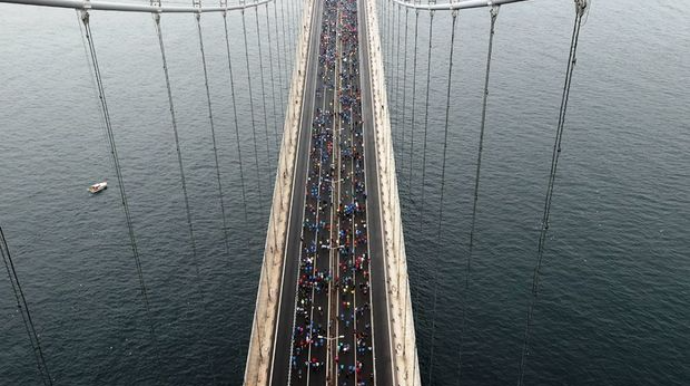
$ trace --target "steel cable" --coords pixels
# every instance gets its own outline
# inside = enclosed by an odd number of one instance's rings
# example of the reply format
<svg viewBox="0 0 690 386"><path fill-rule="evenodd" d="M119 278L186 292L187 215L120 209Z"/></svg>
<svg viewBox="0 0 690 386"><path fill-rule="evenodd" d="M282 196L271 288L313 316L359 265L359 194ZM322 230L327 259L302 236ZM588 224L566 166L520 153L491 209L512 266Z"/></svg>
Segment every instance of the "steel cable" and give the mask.
<svg viewBox="0 0 690 386"><path fill-rule="evenodd" d="M210 91L206 58L202 32L200 21L200 12L196 16L198 33L205 85L207 100L208 115L210 124L216 172L217 181L223 226L223 231L224 233L226 252L229 258L230 252L228 228L225 207L224 199L218 155L215 128Z"/></svg>
<svg viewBox="0 0 690 386"><path fill-rule="evenodd" d="M267 111L266 95L265 86L264 75L263 56L261 40L260 23L259 24L258 6L255 10L255 14L257 35L257 45L259 60L259 68L261 88L262 100L262 104L264 115L264 121L266 141L266 147L267 151L266 158L266 166L267 170L271 170L271 160L272 158L270 150L269 139L269 127Z"/></svg>
<svg viewBox="0 0 690 386"><path fill-rule="evenodd" d="M395 3L390 2L388 6L388 11L386 16L387 20L387 37L386 41L387 49L385 71L387 75L388 80L386 83L386 90L389 97L392 95L389 90L388 85L392 83L393 76L392 69L393 46L392 41L393 43L394 26L396 22Z"/></svg>
<svg viewBox="0 0 690 386"><path fill-rule="evenodd" d="M403 86L402 109L402 119L401 123L402 127L402 143L401 150L400 175L404 177L404 172L403 174L404 166L405 145L406 119L406 114L407 80L407 53L408 45L407 38L408 34L409 8L405 7L405 23L404 42L404 46L403 77L402 88Z"/></svg>
<svg viewBox="0 0 690 386"><path fill-rule="evenodd" d="M171 116L171 121L176 148L177 157L185 205L186 214L192 252L193 260L197 281L200 281L200 274L198 260L197 247L196 240L189 201L187 186L180 144L176 116L175 112L168 67L163 40L162 31L160 25L160 14L154 14L154 19L158 37L166 84L169 108ZM203 298L200 291L200 285L197 286L200 297Z"/></svg>
<svg viewBox="0 0 690 386"><path fill-rule="evenodd" d="M280 45L280 36L278 26L277 3L273 1L274 21L273 25L275 30L275 46L277 59L278 71L278 76L282 77L284 73L282 64L281 60ZM280 106L282 107L281 114L283 126L283 132L286 119L285 113L286 109L286 102L285 100L286 96L284 93L283 84L279 83L280 90L279 94L280 102ZM289 83L286 75L282 80L284 81L286 88ZM283 133L280 137L282 142ZM270 33L269 35L269 41L270 39Z"/></svg>
<svg viewBox="0 0 690 386"><path fill-rule="evenodd" d="M32 348L32 353L36 361L37 368L43 384L49 386L53 386L52 378L50 374L40 342L39 336L34 325L30 310L27 302L13 261L10 252L8 244L1 226L0 227L0 254L2 257L15 298L17 304L17 308L21 315L26 332Z"/></svg>
<svg viewBox="0 0 690 386"><path fill-rule="evenodd" d="M415 117L416 85L417 63L417 50L418 32L419 10L415 9L414 45L413 65L412 94L411 132L410 135L410 154L408 186L408 195L413 203L412 192L412 181L414 157L414 139Z"/></svg>
<svg viewBox="0 0 690 386"><path fill-rule="evenodd" d="M223 16L226 47L231 94L236 140L236 147L240 173L240 177L245 223L248 223L248 217L246 193L244 170L239 130L235 86L234 76L232 66L231 54L227 24L227 12Z"/></svg>
<svg viewBox="0 0 690 386"><path fill-rule="evenodd" d="M272 102L273 111L274 131L274 135L276 151L277 158L280 151L279 144L278 124L276 102L276 93L275 86L274 65L272 49L271 28L270 24L269 15L268 2L266 5L266 18L267 36L269 59L269 73L271 80Z"/></svg>
<svg viewBox="0 0 690 386"><path fill-rule="evenodd" d="M422 216L421 222L422 226L420 232L423 238L425 223L424 209L425 201L426 166L427 150L427 143L428 125L429 107L430 89L431 67L432 44L433 36L433 32L434 10L429 11L430 15L429 30L429 39L427 60L425 110L424 123L423 145L422 166L421 195L420 215ZM455 17L453 20L453 26L455 22Z"/></svg>
<svg viewBox="0 0 690 386"><path fill-rule="evenodd" d="M242 12L242 17L245 52L245 57L248 85L248 92L250 100L250 111L253 133L253 139L257 182L257 186L259 197L256 202L260 207L258 208L257 213L264 213L263 206L261 206L260 198L264 196L261 188L259 163L258 158L258 148L254 115L253 95L252 90L249 57L247 32L245 14L244 9ZM264 272L264 278L269 297L270 298L271 289L268 280L267 264L262 264ZM257 29L257 34L259 29L258 22L258 10L256 15ZM260 343L264 338L257 332ZM263 358L263 350L259 350L262 356ZM263 86L263 73L261 79ZM266 133L268 134L268 129L266 125ZM267 150L268 148L268 136L267 137ZM261 56L260 45L259 47L259 52ZM264 104L264 113L265 111L265 102Z"/></svg>
<svg viewBox="0 0 690 386"><path fill-rule="evenodd" d="M533 274L531 297L526 324L519 367L518 386L523 386L526 358L529 354L532 332L534 312L540 289L540 276L546 240L546 235L548 231L552 199L558 163L561 151L561 144L574 67L576 63L576 55L582 18L587 5L587 0L575 0L576 14L571 40L569 56L563 89L555 140L553 149L551 166L541 225L538 249L538 258Z"/></svg>
<svg viewBox="0 0 690 386"><path fill-rule="evenodd" d="M160 350L153 320L151 316L150 305L148 295L148 291L144 277L130 211L120 164L113 130L106 99L102 77L100 71L95 45L89 22L89 13L83 10L81 14L81 19L85 29L85 36L88 44L91 63L93 69L101 107L101 111L106 129L110 151L117 179L121 201L125 214L129 237L141 292L143 297L151 337L153 341L157 364L159 369L161 368ZM157 375L159 385L161 383L160 372Z"/></svg>
<svg viewBox="0 0 690 386"><path fill-rule="evenodd" d="M396 35L397 41L396 46L395 65L394 63L395 71L395 86L394 91L395 99L395 114L396 118L400 115L400 111L399 107L400 105L399 90L400 78L399 74L400 60L400 56L401 52L400 47L400 27L401 23L400 10L400 6L397 6L396 9L398 14L397 21L397 28ZM396 147L397 150L400 151L401 143L400 135L402 130L399 129L400 123L398 119L396 119L396 128L398 143Z"/></svg>
<svg viewBox="0 0 690 386"><path fill-rule="evenodd" d="M253 140L256 172L257 188L258 197L263 197L263 193L261 188L260 175L258 156L258 150L254 112L253 94L252 89L250 67L248 49L248 43L245 14L244 9L242 12L242 20L244 36L245 56L246 62L247 78L248 86L247 90L250 103L250 112L253 135ZM261 207L259 207L256 213L262 212ZM257 205L260 205L260 200L257 200Z"/></svg>
<svg viewBox="0 0 690 386"><path fill-rule="evenodd" d="M500 6L494 6L490 11L491 22L487 56L481 118L475 178L470 236L465 273L465 280L462 295L462 313L460 327L460 338L458 358L458 383L459 385L462 373L462 365L467 309L467 301L469 293L473 256L476 218L482 159L486 117L488 94L489 96L489 86L493 47L493 42L495 31L495 24L497 19Z"/></svg>
<svg viewBox="0 0 690 386"><path fill-rule="evenodd" d="M272 47L271 40L268 4L266 6L266 18L267 36L269 56L269 60L273 105L274 127L276 146L276 169L280 166L280 142L278 138L278 126L276 106L275 87L275 79L273 69L273 57L271 49ZM278 234L277 227L278 215L272 211L272 215L271 215L274 234L273 238L274 246L273 246L275 253L278 253ZM282 209L283 184L278 182L281 174L279 170L276 170L276 181L280 199L281 207Z"/></svg>
<svg viewBox="0 0 690 386"><path fill-rule="evenodd" d="M154 18L164 72L165 77L169 108L171 117L171 122L175 143L181 182L183 193L187 223L189 232L190 242L192 249L193 265L195 270L196 286L196 290L198 297L198 303L204 311L206 311L205 298L201 284L201 280L196 239L192 217L184 168L181 150L176 116L175 112L168 66L160 21L160 14L153 14ZM207 359L211 373L216 382L216 377L212 359L209 352L207 355ZM211 112L210 99L209 100L209 112Z"/></svg>
<svg viewBox="0 0 690 386"><path fill-rule="evenodd" d="M443 155L441 178L440 200L438 220L437 243L440 252L442 244L443 230L443 211L447 155L449 124L450 100L451 88L455 38L457 19L457 11L452 11L452 22L449 61L446 102ZM434 263L434 272L432 317L431 340L431 349L429 369L429 385L433 385L434 361L435 335L436 325L438 282L438 261L443 253L437 253ZM433 24L433 11L431 11L431 24Z"/></svg>
<svg viewBox="0 0 690 386"><path fill-rule="evenodd" d="M287 39L285 15L285 8L281 5L281 16L282 36L283 56L283 60L284 68L283 69L285 74L286 84L286 89L285 93L286 95L286 99L289 98L289 93L291 82L291 78L289 77L288 62L288 50L287 46L288 44ZM277 7L277 1L276 4Z"/></svg>

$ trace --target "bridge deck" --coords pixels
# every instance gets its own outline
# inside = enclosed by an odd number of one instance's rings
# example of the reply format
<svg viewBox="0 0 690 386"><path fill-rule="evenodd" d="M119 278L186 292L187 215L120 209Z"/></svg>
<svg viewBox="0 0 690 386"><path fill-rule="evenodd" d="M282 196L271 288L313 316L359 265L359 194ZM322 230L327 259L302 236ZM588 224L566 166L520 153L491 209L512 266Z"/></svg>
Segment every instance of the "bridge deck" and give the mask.
<svg viewBox="0 0 690 386"><path fill-rule="evenodd" d="M371 108L365 108L369 113L362 116L362 78L368 71L368 62L359 60L362 51L359 44L362 32L358 27L361 23L357 0L326 0L316 4L312 21L304 98L295 171L296 175L287 238L286 257L271 374L271 385L300 384L324 384L351 385L392 384L391 362L383 257L376 183L371 197L367 177L376 180L376 159Z"/></svg>

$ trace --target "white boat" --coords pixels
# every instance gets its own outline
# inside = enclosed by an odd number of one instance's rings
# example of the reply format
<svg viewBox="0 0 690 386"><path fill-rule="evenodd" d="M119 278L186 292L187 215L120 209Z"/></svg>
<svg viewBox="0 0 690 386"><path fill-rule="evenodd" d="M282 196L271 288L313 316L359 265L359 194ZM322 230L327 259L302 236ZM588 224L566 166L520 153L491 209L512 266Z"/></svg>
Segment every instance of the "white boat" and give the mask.
<svg viewBox="0 0 690 386"><path fill-rule="evenodd" d="M88 190L90 193L95 194L100 192L103 190L107 189L107 181L105 181L103 182L94 184L89 187Z"/></svg>

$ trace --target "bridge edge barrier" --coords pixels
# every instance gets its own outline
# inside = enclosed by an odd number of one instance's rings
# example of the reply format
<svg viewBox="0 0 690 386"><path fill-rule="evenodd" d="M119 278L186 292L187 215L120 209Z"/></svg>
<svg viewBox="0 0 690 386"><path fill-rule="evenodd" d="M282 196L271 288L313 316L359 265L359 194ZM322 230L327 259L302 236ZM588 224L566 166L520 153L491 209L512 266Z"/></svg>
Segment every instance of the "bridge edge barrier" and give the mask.
<svg viewBox="0 0 690 386"><path fill-rule="evenodd" d="M381 45L376 8L376 0L363 0L366 7L366 27L369 32L367 44L371 62L370 73L372 87L374 120L377 155L379 162L378 179L382 205L386 275L386 284L389 302L389 319L394 362L394 374L396 385L403 386L421 386L421 378L419 367L408 273L400 204L398 193L395 163L392 141L392 134L388 106Z"/></svg>
<svg viewBox="0 0 690 386"><path fill-rule="evenodd" d="M261 386L268 385L270 376L269 372L273 350L282 276L283 271L290 201L293 186L300 117L304 98L308 43L315 0L306 0L300 24L301 28L296 53L296 65L293 70L283 135L276 174L271 211L269 219L263 260L258 287L255 309L244 377L244 386Z"/></svg>

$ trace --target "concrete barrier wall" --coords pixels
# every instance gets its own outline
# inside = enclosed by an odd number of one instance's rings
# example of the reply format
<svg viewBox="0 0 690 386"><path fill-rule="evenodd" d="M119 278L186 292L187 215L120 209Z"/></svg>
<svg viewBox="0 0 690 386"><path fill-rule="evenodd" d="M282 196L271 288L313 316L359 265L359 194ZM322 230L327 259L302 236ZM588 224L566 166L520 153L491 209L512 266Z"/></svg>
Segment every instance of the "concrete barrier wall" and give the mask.
<svg viewBox="0 0 690 386"><path fill-rule="evenodd" d="M379 167L378 173L379 189L381 193L381 201L384 235L384 244L386 264L386 285L388 293L391 340L393 347L395 380L397 385L402 386L412 385L417 386L422 384L419 370L412 309L399 198L398 193L395 163L392 142L392 135L389 116L383 63L375 0L367 0L363 2L366 7L368 41L361 44L367 44L371 62L370 73L374 106L373 106L377 156Z"/></svg>
<svg viewBox="0 0 690 386"><path fill-rule="evenodd" d="M275 330L284 260L290 199L293 188L295 159L299 131L300 115L302 108L307 60L308 43L315 0L305 0L297 45L295 66L292 77L283 136L276 175L272 206L269 220L254 317L243 384L249 386L269 385L269 368L275 340Z"/></svg>

